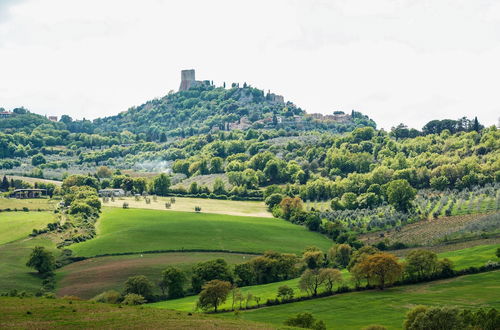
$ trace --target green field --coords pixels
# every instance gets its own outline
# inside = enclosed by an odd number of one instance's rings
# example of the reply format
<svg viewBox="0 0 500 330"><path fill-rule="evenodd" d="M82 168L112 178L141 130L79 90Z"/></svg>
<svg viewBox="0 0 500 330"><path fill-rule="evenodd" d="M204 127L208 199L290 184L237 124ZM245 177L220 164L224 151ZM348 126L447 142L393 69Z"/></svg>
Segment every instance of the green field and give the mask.
<svg viewBox="0 0 500 330"><path fill-rule="evenodd" d="M260 253L270 249L280 252L301 253L306 247L314 245L326 250L332 245L332 241L319 234L309 231L304 227L292 224L283 220L271 218L245 217L215 214L196 213L134 209L105 208L97 226L97 237L88 241L69 246L78 256L91 256L114 253L151 251L158 250L175 250L192 249L219 250Z"/></svg>
<svg viewBox="0 0 500 330"><path fill-rule="evenodd" d="M489 261L498 261L495 255L496 250L500 247L500 244L493 245L482 245L460 250L453 251L440 253L439 257L443 258L447 258L453 261L456 269L466 268L473 266L475 267L483 265Z"/></svg>
<svg viewBox="0 0 500 330"><path fill-rule="evenodd" d="M495 260L495 251L500 245L488 245L486 246L480 246L472 248L439 254L440 259L446 257L453 260L456 270L463 269L472 266L482 266L489 260ZM298 286L299 278L291 280L260 285L250 286L241 288L242 293L246 294L250 293L261 298L261 303L269 299L276 299L277 290L281 285L286 285L294 289L295 297L300 297L308 295L300 290ZM179 299L169 300L148 305L159 308L172 309L186 311L194 311L197 300L197 296L190 296ZM350 273L343 269L343 280L346 285L351 286L350 279ZM220 308L230 309L232 304L231 298ZM248 306L256 305L254 300Z"/></svg>
<svg viewBox="0 0 500 330"><path fill-rule="evenodd" d="M145 275L154 283L158 283L160 279L162 271L168 266L174 266L179 268L186 272L189 279L192 266L199 262L222 258L230 264L242 263L254 256L251 255L214 252L195 252L185 253L180 252L176 253L161 253L138 255L111 256L105 257L93 258L70 264L62 268L57 271L57 292L58 296L71 295L86 299L91 298L104 291L112 289L122 291L124 283L128 277L136 275ZM160 293L158 286L155 286L156 293ZM185 285L190 285L190 282Z"/></svg>
<svg viewBox="0 0 500 330"><path fill-rule="evenodd" d="M24 212L4 212L0 213L0 245L3 244L14 241L21 238L27 238L33 229L41 229L54 219L54 214L49 212Z"/></svg>
<svg viewBox="0 0 500 330"><path fill-rule="evenodd" d="M55 244L49 239L42 237L21 239L7 244L0 245L0 293L15 289L19 291L36 292L41 286L42 280L36 274L35 270L27 267L25 265L34 246L43 246L53 251L57 257L57 254Z"/></svg>
<svg viewBox="0 0 500 330"><path fill-rule="evenodd" d="M0 328L25 329L150 329L273 329L277 328L271 325L242 320L220 319L209 315L197 314L189 315L185 313L137 307L120 306L72 300L36 298L16 298L0 297Z"/></svg>
<svg viewBox="0 0 500 330"><path fill-rule="evenodd" d="M392 329L401 329L405 313L415 305L453 305L461 307L491 307L500 308L500 301L498 293L500 288L500 270L481 274L469 275L451 279L387 289L383 291L376 290L372 291L350 293L324 298L263 308L241 312L236 316L232 313L219 314L224 318L240 318L244 320L267 322L277 325L282 325L287 318L302 312L310 312L317 318L324 321L329 329L358 329L371 324L380 324Z"/></svg>
<svg viewBox="0 0 500 330"><path fill-rule="evenodd" d="M53 221L54 217L53 213L47 212L2 212L0 215L0 292L5 292L12 289L24 290L33 292L39 289L41 285L41 279L34 274L34 270L24 266L33 247L39 245L55 251L55 245L50 239L39 237L32 238L28 236L34 228L41 229L48 223Z"/></svg>
<svg viewBox="0 0 500 330"><path fill-rule="evenodd" d="M54 210L55 206L59 201L52 199L45 198L27 199L5 198L0 198L0 210L10 209L13 210L18 209L16 210L21 210L25 207L32 211L43 210L50 210L50 211Z"/></svg>

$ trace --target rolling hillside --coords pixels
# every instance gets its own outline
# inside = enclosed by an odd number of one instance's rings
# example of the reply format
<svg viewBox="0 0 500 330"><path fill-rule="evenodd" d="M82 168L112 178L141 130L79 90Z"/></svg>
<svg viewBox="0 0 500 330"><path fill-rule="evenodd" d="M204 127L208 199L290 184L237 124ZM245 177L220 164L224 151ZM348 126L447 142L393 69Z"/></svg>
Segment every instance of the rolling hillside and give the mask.
<svg viewBox="0 0 500 330"><path fill-rule="evenodd" d="M274 250L279 252L300 253L308 246L315 245L325 250L331 246L332 242L322 235L308 231L305 227L295 225L280 219L236 216L201 213L134 209L105 208L97 226L98 230L97 238L70 246L76 255L89 257L98 255L165 250L190 250L227 251L259 253L269 250Z"/></svg>

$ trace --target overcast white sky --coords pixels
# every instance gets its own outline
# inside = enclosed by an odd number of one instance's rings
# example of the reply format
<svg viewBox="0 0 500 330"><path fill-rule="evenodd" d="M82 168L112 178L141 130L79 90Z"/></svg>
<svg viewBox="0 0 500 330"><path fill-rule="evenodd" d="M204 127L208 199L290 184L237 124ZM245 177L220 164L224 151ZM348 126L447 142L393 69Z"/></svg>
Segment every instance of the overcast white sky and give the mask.
<svg viewBox="0 0 500 330"><path fill-rule="evenodd" d="M0 107L10 108L24 106L36 113L92 118L114 114L179 88L180 69L195 68L198 79L213 80L216 84L242 82L281 94L309 112L330 113L335 110L358 110L374 118L380 127L389 128L403 122L412 127L420 128L431 119L478 115L481 122L488 125L497 123L500 111L500 0L365 0L296 1L182 0L177 1L145 0L137 1L109 0L0 0Z"/></svg>

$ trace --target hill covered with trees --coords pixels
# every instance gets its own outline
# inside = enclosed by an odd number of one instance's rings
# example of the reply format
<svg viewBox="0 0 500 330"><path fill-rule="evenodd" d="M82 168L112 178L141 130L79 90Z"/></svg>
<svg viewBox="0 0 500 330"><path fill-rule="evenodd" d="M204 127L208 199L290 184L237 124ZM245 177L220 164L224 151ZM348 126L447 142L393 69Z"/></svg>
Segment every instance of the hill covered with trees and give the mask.
<svg viewBox="0 0 500 330"><path fill-rule="evenodd" d="M184 137L221 130L227 130L255 128L309 130L327 130L335 132L345 132L361 126L370 126L375 127L375 123L366 116L354 111L349 115L339 112L336 117L326 118L307 115L305 111L291 102L285 102L262 90L246 85L240 88L236 83L230 88L219 87L209 84L202 84L185 91L173 92L162 98L150 101L114 116L98 119L94 121L97 131L108 132L127 130L136 134L143 133L148 140L159 140L163 142L169 136L179 136Z"/></svg>

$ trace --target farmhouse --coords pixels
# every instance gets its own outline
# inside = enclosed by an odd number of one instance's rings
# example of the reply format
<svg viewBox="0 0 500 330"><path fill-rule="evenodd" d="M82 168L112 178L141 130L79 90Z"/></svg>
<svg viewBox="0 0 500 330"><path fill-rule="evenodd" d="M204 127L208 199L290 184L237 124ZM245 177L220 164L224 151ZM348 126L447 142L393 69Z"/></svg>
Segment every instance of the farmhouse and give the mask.
<svg viewBox="0 0 500 330"><path fill-rule="evenodd" d="M1 111L0 114L0 118L7 118L11 117L13 113L8 111Z"/></svg>
<svg viewBox="0 0 500 330"><path fill-rule="evenodd" d="M120 197L125 196L125 191L122 189L100 189L99 191L99 195L102 197L112 197L110 196L116 197Z"/></svg>
<svg viewBox="0 0 500 330"><path fill-rule="evenodd" d="M17 189L13 191L11 196L15 196L14 197L19 199L32 198L38 198L42 197L45 192L46 195L46 189Z"/></svg>

